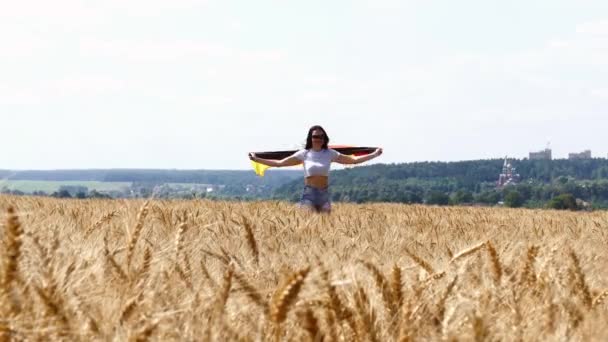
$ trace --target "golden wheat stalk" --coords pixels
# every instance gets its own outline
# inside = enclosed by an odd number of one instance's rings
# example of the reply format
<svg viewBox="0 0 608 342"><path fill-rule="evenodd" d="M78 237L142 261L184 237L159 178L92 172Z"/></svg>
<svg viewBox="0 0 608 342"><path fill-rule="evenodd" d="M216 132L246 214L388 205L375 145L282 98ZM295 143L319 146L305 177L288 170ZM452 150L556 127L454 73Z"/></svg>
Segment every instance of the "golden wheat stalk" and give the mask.
<svg viewBox="0 0 608 342"><path fill-rule="evenodd" d="M2 266L2 271L0 281L0 305L6 305L5 309L8 316L18 314L21 309L17 296L15 283L20 282L19 267L19 261L21 254L23 231L18 217L13 207L9 206L7 210L8 215L7 220L5 225L4 236L3 256L0 262ZM0 314L0 320L4 320L5 314ZM9 303L1 303L5 297ZM8 334L0 331L0 335ZM0 328L1 331L5 328Z"/></svg>
<svg viewBox="0 0 608 342"><path fill-rule="evenodd" d="M552 302L548 304L547 309L547 314L546 325L545 323L546 328L550 333L554 333L556 326L557 321L558 307L555 303Z"/></svg>
<svg viewBox="0 0 608 342"><path fill-rule="evenodd" d="M489 257L492 267L492 272L495 285L499 285L502 277L502 268L498 254L494 246L491 242L492 241L487 241L486 245Z"/></svg>
<svg viewBox="0 0 608 342"><path fill-rule="evenodd" d="M119 322L123 324L126 323L134 312L142 295L143 294L139 294L128 301L125 305L121 311L121 313L119 316Z"/></svg>
<svg viewBox="0 0 608 342"><path fill-rule="evenodd" d="M536 260L539 250L539 246L532 246L528 248L524 265L522 268L522 272L520 280L520 285L532 285L536 280L536 275L534 269L534 264Z"/></svg>
<svg viewBox="0 0 608 342"><path fill-rule="evenodd" d="M176 234L175 241L175 261L179 260L179 255L182 250L184 245L185 233L189 226L185 223L187 222L182 222L179 226Z"/></svg>
<svg viewBox="0 0 608 342"><path fill-rule="evenodd" d="M201 269L201 271L203 275L209 282L212 288L216 288L217 287L217 283L216 282L211 275L205 263L205 259L201 259L200 263Z"/></svg>
<svg viewBox="0 0 608 342"><path fill-rule="evenodd" d="M38 286L34 286L34 289L41 299L47 310L50 315L58 319L61 324L63 329L69 332L69 322L68 315L65 310L66 308L63 302L59 296L55 291L49 291L48 289L44 289Z"/></svg>
<svg viewBox="0 0 608 342"><path fill-rule="evenodd" d="M158 327L160 321L158 320L154 320L146 325L131 338L130 341L137 342L147 342Z"/></svg>
<svg viewBox="0 0 608 342"><path fill-rule="evenodd" d="M591 292L586 281L584 272L583 271L579 259L574 250L570 249L569 255L573 265L576 276L576 280L575 287L582 295L583 302L588 309L593 306L593 299L591 295Z"/></svg>
<svg viewBox="0 0 608 342"><path fill-rule="evenodd" d="M234 268L233 265L230 265L224 274L223 282L222 287L218 293L216 305L216 316L219 320L223 314L230 295L230 291L232 284L232 280L234 272Z"/></svg>
<svg viewBox="0 0 608 342"><path fill-rule="evenodd" d="M8 215L5 227L4 240L4 253L2 275L3 275L1 285L4 289L8 291L8 289L11 285L19 276L19 260L21 253L22 240L23 230L19 221L19 219L13 207L9 207L7 210Z"/></svg>
<svg viewBox="0 0 608 342"><path fill-rule="evenodd" d="M283 283L276 291L270 303L270 313L272 321L277 324L280 324L285 321L291 305L293 304L299 293L306 277L310 270L310 266L308 266L300 270L289 275Z"/></svg>
<svg viewBox="0 0 608 342"><path fill-rule="evenodd" d="M403 285L402 276L402 269L395 264L393 267L390 286L393 299L396 308L400 308L403 302L403 293L402 289Z"/></svg>
<svg viewBox="0 0 608 342"><path fill-rule="evenodd" d="M476 252L485 246L487 244L484 242L464 250L455 255L450 261L449 264L453 263L470 255Z"/></svg>
<svg viewBox="0 0 608 342"><path fill-rule="evenodd" d="M146 247L142 261L142 264L139 271L139 277L142 281L148 278L152 262L152 253L149 247Z"/></svg>
<svg viewBox="0 0 608 342"><path fill-rule="evenodd" d="M313 312L310 308L306 308L305 310L296 312L299 319L299 323L302 328L306 331L311 341L315 341L318 339L323 341L323 336L320 335L320 328L319 323Z"/></svg>
<svg viewBox="0 0 608 342"><path fill-rule="evenodd" d="M444 294L437 305L438 309L438 322L443 322L445 317L446 305L447 300L451 294L452 294L458 279L458 276L455 276L454 278L449 284Z"/></svg>
<svg viewBox="0 0 608 342"><path fill-rule="evenodd" d="M145 219L148 213L148 207L149 201L146 201L141 208L137 216L136 224L131 233L131 238L130 236L129 242L127 246L127 260L126 265L129 270L131 263L133 257L137 242L139 238L144 227Z"/></svg>
<svg viewBox="0 0 608 342"><path fill-rule="evenodd" d="M251 222L243 215L243 224L246 234L246 240L249 247L252 253L254 258L254 262L259 265L259 254L260 254L258 246L253 230L253 226Z"/></svg>
<svg viewBox="0 0 608 342"><path fill-rule="evenodd" d="M388 280L385 277L379 269L372 263L367 261L361 260L360 262L370 271L373 276L375 282L382 296L385 306L389 313L389 317L392 319L396 313L398 307L395 306L395 302L392 295Z"/></svg>
<svg viewBox="0 0 608 342"><path fill-rule="evenodd" d="M605 290L605 291L597 296L593 301L593 307L596 307L602 304L608 296L608 290Z"/></svg>
<svg viewBox="0 0 608 342"><path fill-rule="evenodd" d="M409 257L413 260L420 266L429 274L433 274L436 272L435 271L431 265L421 257L405 248L404 250Z"/></svg>
<svg viewBox="0 0 608 342"><path fill-rule="evenodd" d="M322 283L327 293L329 300L329 304L328 308L334 312L332 313L328 313L329 317L335 320L334 315L341 321L345 320L354 333L356 334L357 330L355 316L351 308L344 304L338 293L335 285L330 282L330 272L321 260L316 260L319 266ZM332 326L330 332L330 337L334 335L335 330Z"/></svg>
<svg viewBox="0 0 608 342"><path fill-rule="evenodd" d="M100 227L109 222L114 218L118 216L116 211L114 210L104 215L96 222L85 232L84 236L87 237L93 232L99 229Z"/></svg>
<svg viewBox="0 0 608 342"><path fill-rule="evenodd" d="M263 295L241 274L235 271L234 273L234 277L240 285L245 291L246 296L254 303L263 309L264 313L267 314L268 312L268 304Z"/></svg>
<svg viewBox="0 0 608 342"><path fill-rule="evenodd" d="M126 273L125 273L109 251L106 244L104 248L103 253L107 261L113 270L117 272L119 276L122 280L128 280L128 277Z"/></svg>
<svg viewBox="0 0 608 342"><path fill-rule="evenodd" d="M193 290L194 290L193 283L192 285L191 278L191 274L185 272L182 268L177 262L175 265L175 269L180 279L185 284L188 289Z"/></svg>
<svg viewBox="0 0 608 342"><path fill-rule="evenodd" d="M355 305L357 309L359 319L358 330L357 334L360 336L368 336L370 341L374 342L378 341L376 325L376 317L374 309L370 305L368 297L363 287L359 286L354 296L355 301Z"/></svg>

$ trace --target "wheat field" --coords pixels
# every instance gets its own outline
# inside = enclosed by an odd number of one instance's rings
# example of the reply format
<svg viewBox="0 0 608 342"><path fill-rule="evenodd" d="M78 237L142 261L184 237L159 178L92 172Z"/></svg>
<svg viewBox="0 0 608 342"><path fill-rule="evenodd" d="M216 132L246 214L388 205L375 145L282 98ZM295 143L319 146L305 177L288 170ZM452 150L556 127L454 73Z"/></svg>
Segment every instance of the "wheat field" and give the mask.
<svg viewBox="0 0 608 342"><path fill-rule="evenodd" d="M608 212L577 213L552 211L381 204L335 204L331 215L312 215L284 202L248 202L132 200L60 200L44 198L2 196L0 202L1 237L0 304L0 341L24 340L109 341L457 341L521 341L550 340L599 341L608 339Z"/></svg>

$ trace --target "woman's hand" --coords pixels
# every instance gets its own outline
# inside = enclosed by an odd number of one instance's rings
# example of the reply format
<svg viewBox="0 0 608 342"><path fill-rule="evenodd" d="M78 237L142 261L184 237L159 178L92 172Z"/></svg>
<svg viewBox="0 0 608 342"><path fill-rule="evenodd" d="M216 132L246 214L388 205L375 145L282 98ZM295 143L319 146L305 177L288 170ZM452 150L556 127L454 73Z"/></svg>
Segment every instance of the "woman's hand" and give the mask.
<svg viewBox="0 0 608 342"><path fill-rule="evenodd" d="M377 157L381 155L383 153L383 149L381 148L379 148L374 151L374 155Z"/></svg>
<svg viewBox="0 0 608 342"><path fill-rule="evenodd" d="M249 153L249 155L248 155L250 160L255 161L256 157L255 153L251 152L253 153Z"/></svg>

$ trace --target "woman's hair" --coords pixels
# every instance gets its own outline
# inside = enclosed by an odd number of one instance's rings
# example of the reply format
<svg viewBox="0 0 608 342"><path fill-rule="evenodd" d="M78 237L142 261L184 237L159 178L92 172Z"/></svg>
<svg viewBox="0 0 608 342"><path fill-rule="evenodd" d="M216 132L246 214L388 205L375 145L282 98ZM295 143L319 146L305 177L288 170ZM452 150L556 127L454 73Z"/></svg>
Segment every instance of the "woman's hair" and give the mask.
<svg viewBox="0 0 608 342"><path fill-rule="evenodd" d="M309 150L310 149L312 148L312 135L313 131L318 130L322 131L325 137L324 144L323 142L322 148L324 149L328 149L328 144L330 140L329 137L323 128L319 125L315 125L310 128L307 136L305 149Z"/></svg>

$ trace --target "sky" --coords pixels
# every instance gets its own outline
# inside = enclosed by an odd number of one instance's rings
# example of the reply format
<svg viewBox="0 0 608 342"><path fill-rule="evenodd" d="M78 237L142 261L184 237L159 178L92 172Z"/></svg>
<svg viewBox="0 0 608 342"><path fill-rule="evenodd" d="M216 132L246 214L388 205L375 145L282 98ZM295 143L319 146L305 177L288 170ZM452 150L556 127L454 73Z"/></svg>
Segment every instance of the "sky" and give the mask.
<svg viewBox="0 0 608 342"><path fill-rule="evenodd" d="M461 0L288 1L284 0L229 1L221 0L162 0L45 1L0 1L0 169L147 168L192 169L249 169L248 152L300 148L311 125L321 124L335 144L384 147L383 155L369 163L472 160L508 156L519 159L550 144L555 158L566 158L568 153L591 149L595 158L608 156L608 1L602 0Z"/></svg>

